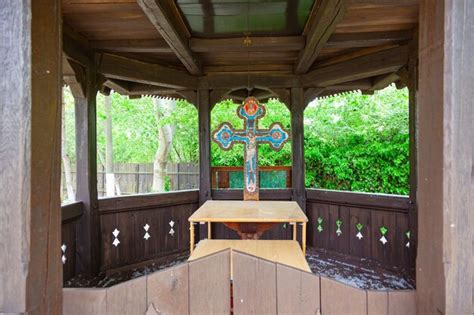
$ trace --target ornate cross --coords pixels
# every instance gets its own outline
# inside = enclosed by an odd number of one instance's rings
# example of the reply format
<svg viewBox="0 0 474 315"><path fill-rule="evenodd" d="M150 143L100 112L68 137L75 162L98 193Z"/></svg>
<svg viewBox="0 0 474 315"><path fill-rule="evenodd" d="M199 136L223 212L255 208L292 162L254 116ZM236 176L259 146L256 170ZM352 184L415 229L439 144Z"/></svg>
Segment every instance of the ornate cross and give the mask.
<svg viewBox="0 0 474 315"><path fill-rule="evenodd" d="M254 97L248 97L237 109L237 115L244 120L244 130L235 130L229 123L225 122L220 125L218 129L213 132L212 136L212 140L218 144L223 150L230 150L235 143L240 143L244 144L244 200L259 200L259 183L258 160L258 143L268 143L274 151L280 150L290 137L288 132L284 130L280 123L273 123L269 129L258 129L258 120L265 115L265 107L259 103Z"/></svg>

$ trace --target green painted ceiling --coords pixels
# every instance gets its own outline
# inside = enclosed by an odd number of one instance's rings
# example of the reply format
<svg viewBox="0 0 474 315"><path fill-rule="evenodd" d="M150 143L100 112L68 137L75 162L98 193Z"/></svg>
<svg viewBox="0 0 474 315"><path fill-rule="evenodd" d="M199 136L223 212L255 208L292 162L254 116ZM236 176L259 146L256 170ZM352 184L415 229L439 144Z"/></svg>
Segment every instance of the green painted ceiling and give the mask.
<svg viewBox="0 0 474 315"><path fill-rule="evenodd" d="M240 36L249 31L253 36L268 36L299 35L301 34L312 7L314 0L290 0L286 1L278 0L194 0L175 0L188 25L193 36L208 38Z"/></svg>

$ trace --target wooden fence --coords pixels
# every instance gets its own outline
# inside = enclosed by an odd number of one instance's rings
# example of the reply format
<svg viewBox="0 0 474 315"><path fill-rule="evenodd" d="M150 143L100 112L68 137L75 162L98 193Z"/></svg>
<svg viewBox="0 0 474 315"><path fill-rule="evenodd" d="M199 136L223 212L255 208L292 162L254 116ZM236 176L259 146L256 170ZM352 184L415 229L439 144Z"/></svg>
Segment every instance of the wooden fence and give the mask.
<svg viewBox="0 0 474 315"><path fill-rule="evenodd" d="M330 315L334 314L395 315L411 315L417 313L416 290L386 291L372 291L359 289L327 278L235 251L226 250L221 252L188 262L132 280L107 288L64 288L63 293L63 314L230 314L232 310L235 315L246 314L317 314Z"/></svg>
<svg viewBox="0 0 474 315"><path fill-rule="evenodd" d="M117 164L114 165L114 172L119 185L120 189L122 195L127 195L148 193L152 192L153 176L153 163L145 163L141 164L129 163ZM199 187L199 165L192 163L169 163L167 169L167 176L169 180L169 191L174 191L196 189ZM97 171L97 186L99 198L105 196L106 178L106 174L103 166L98 164ZM73 164L72 171L73 187L76 187L76 176L75 167ZM65 185L63 183L63 196L67 194Z"/></svg>

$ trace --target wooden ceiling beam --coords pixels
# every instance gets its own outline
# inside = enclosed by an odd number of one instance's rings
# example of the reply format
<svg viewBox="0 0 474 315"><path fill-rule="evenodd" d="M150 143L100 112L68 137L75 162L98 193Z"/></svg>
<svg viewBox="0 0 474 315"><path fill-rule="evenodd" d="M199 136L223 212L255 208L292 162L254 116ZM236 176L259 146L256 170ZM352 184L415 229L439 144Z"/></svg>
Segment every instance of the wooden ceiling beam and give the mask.
<svg viewBox="0 0 474 315"><path fill-rule="evenodd" d="M112 90L113 90L118 93L124 95L128 95L130 92L130 82L119 80L110 79L106 79L106 80L103 85L104 85Z"/></svg>
<svg viewBox="0 0 474 315"><path fill-rule="evenodd" d="M193 75L202 75L201 65L198 59L189 47L188 41L188 37L183 36L178 25L178 22L175 16L176 7L173 8L175 5L174 1L156 0L137 0L137 2L147 17L164 39L189 72Z"/></svg>
<svg viewBox="0 0 474 315"><path fill-rule="evenodd" d="M397 73L388 73L390 74L381 75L374 78L372 87L364 91L368 92L372 92L378 90L384 89L385 88L396 81L400 79L400 78Z"/></svg>
<svg viewBox="0 0 474 315"><path fill-rule="evenodd" d="M231 73L229 74L210 74L204 77L199 80L199 88L204 89L228 89L251 88L282 88L299 87L301 86L299 76L291 74L275 74L253 73Z"/></svg>
<svg viewBox="0 0 474 315"><path fill-rule="evenodd" d="M146 84L160 86L167 88L180 89L194 89L197 85L197 78L190 75L186 72L177 70L159 65L142 62L127 58L109 54L101 54L97 59L97 71L105 76L105 77L119 80L136 82Z"/></svg>
<svg viewBox="0 0 474 315"><path fill-rule="evenodd" d="M339 84L325 87L325 91L329 91L334 90L338 91L343 90L365 90L370 89L373 85L373 80L370 78L364 78L366 79L362 79L351 81L340 83Z"/></svg>
<svg viewBox="0 0 474 315"><path fill-rule="evenodd" d="M301 36L283 36L279 37L275 36L276 37L250 37L251 42L246 44L243 37L237 38L209 39L191 38L189 42L191 49L195 52L203 53L212 52L224 52L247 51L259 51L263 52L270 51L268 52L277 51L295 51L303 49L305 44L305 39Z"/></svg>
<svg viewBox="0 0 474 315"><path fill-rule="evenodd" d="M93 50L100 52L110 52L133 53L173 53L173 51L164 39L142 39L140 40L96 40L90 41L90 45Z"/></svg>
<svg viewBox="0 0 474 315"><path fill-rule="evenodd" d="M342 83L376 76L397 71L402 67L408 63L408 46L406 45L355 58L350 60L316 69L307 74L302 76L302 84L305 86L324 87L341 84Z"/></svg>
<svg viewBox="0 0 474 315"><path fill-rule="evenodd" d="M367 47L378 46L388 44L392 44L397 43L401 41L406 41L412 39L412 31L393 31L389 32L373 32L357 33L335 34L331 35L324 48L354 48Z"/></svg>
<svg viewBox="0 0 474 315"><path fill-rule="evenodd" d="M312 23L308 28L308 32L306 36L306 44L304 49L300 53L297 61L295 65L295 74L301 74L306 73L311 67L322 49L335 29L337 24L342 18L345 12L347 0L322 0L316 10L314 18L309 19Z"/></svg>
<svg viewBox="0 0 474 315"><path fill-rule="evenodd" d="M131 83L130 82L128 95L154 95L165 96L174 95L177 93L175 89L164 88L151 85L136 83Z"/></svg>

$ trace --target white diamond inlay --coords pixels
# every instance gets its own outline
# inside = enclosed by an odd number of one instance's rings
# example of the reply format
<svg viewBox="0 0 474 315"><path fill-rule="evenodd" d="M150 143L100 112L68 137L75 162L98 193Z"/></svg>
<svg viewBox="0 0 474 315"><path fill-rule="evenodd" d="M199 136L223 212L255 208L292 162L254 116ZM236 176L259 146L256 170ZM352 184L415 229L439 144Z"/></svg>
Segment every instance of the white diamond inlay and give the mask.
<svg viewBox="0 0 474 315"><path fill-rule="evenodd" d="M384 246L388 241L385 237L386 236L382 236L379 240L380 240L380 243L381 241Z"/></svg>
<svg viewBox="0 0 474 315"><path fill-rule="evenodd" d="M356 235L356 236L360 241L363 237L363 236L361 232L359 231Z"/></svg>
<svg viewBox="0 0 474 315"><path fill-rule="evenodd" d="M120 245L120 241L118 240L118 236L120 232L116 227L112 233L114 236L114 240L112 244L116 247L118 246L119 243Z"/></svg>
<svg viewBox="0 0 474 315"><path fill-rule="evenodd" d="M173 229L173 227L175 223L172 219L169 223L169 224Z"/></svg>
<svg viewBox="0 0 474 315"><path fill-rule="evenodd" d="M342 230L338 228L336 231L337 236L340 236L342 234Z"/></svg>
<svg viewBox="0 0 474 315"><path fill-rule="evenodd" d="M151 237L149 233L147 231L144 236L144 239L147 240Z"/></svg>
<svg viewBox="0 0 474 315"><path fill-rule="evenodd" d="M67 259L66 260L66 256L64 255L62 255L61 259L63 264L65 264Z"/></svg>
<svg viewBox="0 0 474 315"><path fill-rule="evenodd" d="M147 223L143 228L144 228L145 231L148 231L150 227Z"/></svg>
<svg viewBox="0 0 474 315"><path fill-rule="evenodd" d="M170 235L174 236L175 232L173 228L171 228L169 232Z"/></svg>
<svg viewBox="0 0 474 315"><path fill-rule="evenodd" d="M65 253L67 248L66 244L62 244L61 249L63 253Z"/></svg>
<svg viewBox="0 0 474 315"><path fill-rule="evenodd" d="M407 242L405 246L408 248L410 248L410 242Z"/></svg>
<svg viewBox="0 0 474 315"><path fill-rule="evenodd" d="M116 248L120 243L121 242L117 239L119 238L115 238L113 242L113 244Z"/></svg>

